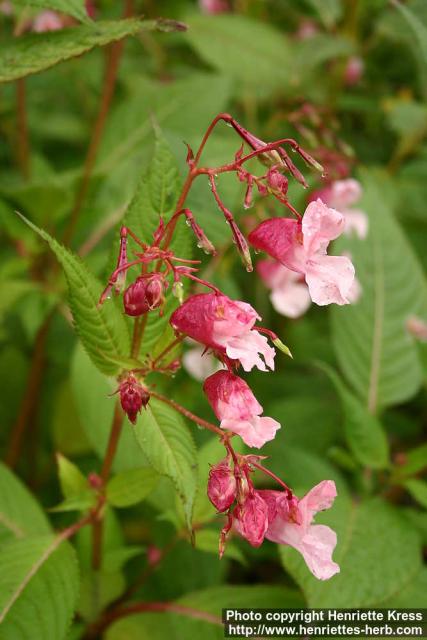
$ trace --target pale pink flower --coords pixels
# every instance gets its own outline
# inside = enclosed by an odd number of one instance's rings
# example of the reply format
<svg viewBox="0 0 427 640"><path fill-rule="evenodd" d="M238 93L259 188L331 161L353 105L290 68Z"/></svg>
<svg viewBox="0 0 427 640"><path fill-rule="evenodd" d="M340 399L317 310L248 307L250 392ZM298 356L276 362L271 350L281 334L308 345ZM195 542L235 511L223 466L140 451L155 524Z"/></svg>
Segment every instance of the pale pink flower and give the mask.
<svg viewBox="0 0 427 640"><path fill-rule="evenodd" d="M415 316L410 316L406 322L406 327L409 333L418 340L423 342L427 342L427 323L419 317Z"/></svg>
<svg viewBox="0 0 427 640"><path fill-rule="evenodd" d="M325 525L312 525L313 518L317 512L330 508L337 494L334 481L323 481L312 489L290 509L284 494L278 498L276 515L269 522L265 537L274 542L291 546L301 553L308 567L315 577L322 580L328 579L340 571L339 565L332 560L332 554L335 548L337 540L335 532Z"/></svg>
<svg viewBox="0 0 427 640"><path fill-rule="evenodd" d="M362 188L360 183L356 180L351 178L335 181L330 185L316 192L312 197L312 201L318 197L329 206L341 212L345 218L345 224L344 233L350 236L353 232L361 239L365 239L368 233L368 217L363 211L353 207L359 201L362 195Z"/></svg>
<svg viewBox="0 0 427 640"><path fill-rule="evenodd" d="M353 56L348 59L344 72L344 81L347 86L353 86L357 85L360 81L363 75L364 69L364 62L359 56Z"/></svg>
<svg viewBox="0 0 427 640"><path fill-rule="evenodd" d="M263 222L249 234L249 242L256 248L264 251L291 270L304 274L311 298L318 306L333 303L341 305L349 303L348 294L353 284L355 271L351 262L346 256L328 256L327 251L330 241L335 239L343 232L345 223L344 216L339 212L325 205L321 199L309 203L302 220L295 220L288 218L272 218Z"/></svg>
<svg viewBox="0 0 427 640"><path fill-rule="evenodd" d="M62 17L54 11L47 10L38 14L34 20L32 26L32 30L37 33L41 33L50 31L54 31L62 29L64 25Z"/></svg>
<svg viewBox="0 0 427 640"><path fill-rule="evenodd" d="M263 409L256 399L246 382L228 371L224 370L218 372L207 378L204 384L204 391L220 423L220 427L225 430L229 430L240 435L243 440L248 446L259 448L275 437L276 431L280 428L280 424L274 419L261 416Z"/></svg>
<svg viewBox="0 0 427 640"><path fill-rule="evenodd" d="M14 12L14 8L12 4L9 0L3 0L0 4L0 13L6 16L12 16Z"/></svg>
<svg viewBox="0 0 427 640"><path fill-rule="evenodd" d="M182 355L182 363L187 372L197 381L204 381L209 376L222 368L221 365L215 357L211 354L205 354L206 348L191 339L187 338L185 342L192 346Z"/></svg>
<svg viewBox="0 0 427 640"><path fill-rule="evenodd" d="M271 291L270 298L273 308L281 315L291 318L297 318L303 315L308 309L311 304L311 298L306 284L301 274L290 270L279 262L271 260L262 260L257 263L257 271L264 283Z"/></svg>
<svg viewBox="0 0 427 640"><path fill-rule="evenodd" d="M319 28L318 24L314 20L308 19L303 19L299 24L298 29L295 34L297 40L304 40L311 39L319 33Z"/></svg>
<svg viewBox="0 0 427 640"><path fill-rule="evenodd" d="M247 303L240 301L234 301L224 295L213 293L211 294L197 294L190 297L172 314L170 322L175 331L183 333L200 343L212 349L219 358L225 361L230 360L242 365L244 371L249 371L254 367L266 372L268 366L273 371L274 365L275 349L269 346L267 338L253 328L256 320L260 318L254 309Z"/></svg>
<svg viewBox="0 0 427 640"><path fill-rule="evenodd" d="M227 0L199 0L199 6L201 11L206 14L210 15L214 15L227 12L229 11L229 6Z"/></svg>

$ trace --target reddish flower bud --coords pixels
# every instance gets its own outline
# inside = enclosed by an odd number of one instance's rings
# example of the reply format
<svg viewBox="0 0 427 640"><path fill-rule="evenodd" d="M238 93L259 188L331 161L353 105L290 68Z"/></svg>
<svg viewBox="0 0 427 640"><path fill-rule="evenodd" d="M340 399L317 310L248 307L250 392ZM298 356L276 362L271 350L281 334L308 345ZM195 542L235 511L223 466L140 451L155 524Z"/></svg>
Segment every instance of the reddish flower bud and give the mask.
<svg viewBox="0 0 427 640"><path fill-rule="evenodd" d="M287 194L288 186L288 181L286 177L282 173L276 169L273 168L268 171L267 176L267 181L268 185L272 192L284 196Z"/></svg>
<svg viewBox="0 0 427 640"><path fill-rule="evenodd" d="M269 509L267 504L257 492L248 495L246 500L242 505L238 505L234 511L234 520L233 524L238 533L248 540L251 545L258 548L262 543L269 524L268 516L269 514Z"/></svg>
<svg viewBox="0 0 427 640"><path fill-rule="evenodd" d="M119 389L121 405L123 410L127 415L132 424L136 423L138 413L140 413L142 407L145 408L150 398L150 396L148 392L135 377L133 374L129 374L120 384Z"/></svg>
<svg viewBox="0 0 427 640"><path fill-rule="evenodd" d="M164 300L164 287L163 276L158 273L154 273L152 277L147 280L146 290L145 295L148 306L150 310L157 308L163 304Z"/></svg>
<svg viewBox="0 0 427 640"><path fill-rule="evenodd" d="M219 512L225 512L232 504L236 497L236 481L233 470L230 464L230 458L226 457L217 464L211 467L209 474L207 489L208 498Z"/></svg>
<svg viewBox="0 0 427 640"><path fill-rule="evenodd" d="M123 298L125 313L130 316L139 316L162 305L164 298L163 290L164 288L163 276L159 273L154 273L148 277L140 277L126 289Z"/></svg>

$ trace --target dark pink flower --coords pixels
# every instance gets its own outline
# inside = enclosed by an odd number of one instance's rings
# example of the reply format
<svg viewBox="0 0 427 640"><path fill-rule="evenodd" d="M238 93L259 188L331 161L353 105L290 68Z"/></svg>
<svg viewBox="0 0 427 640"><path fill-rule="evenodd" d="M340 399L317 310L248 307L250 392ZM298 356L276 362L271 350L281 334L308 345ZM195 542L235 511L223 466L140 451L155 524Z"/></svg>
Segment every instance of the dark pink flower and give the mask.
<svg viewBox="0 0 427 640"><path fill-rule="evenodd" d="M229 455L217 464L212 466L210 470L207 488L208 497L211 502L219 512L224 512L228 510L236 498L237 484L233 468L231 467Z"/></svg>
<svg viewBox="0 0 427 640"><path fill-rule="evenodd" d="M336 545L337 539L335 532L327 526L311 524L317 512L330 508L337 494L334 481L323 481L314 487L300 500L291 505L287 504L286 494L279 492L267 492L271 494L283 494L281 495L267 496L267 502L270 502L270 515L268 527L264 537L274 542L292 546L301 553L308 567L315 577L322 580L328 579L340 571L339 565L332 560L332 554ZM257 492L265 499L265 492ZM276 498L275 508L271 503Z"/></svg>
<svg viewBox="0 0 427 640"><path fill-rule="evenodd" d="M146 406L150 398L150 396L148 392L135 377L133 374L128 374L127 377L122 380L119 387L120 400L123 411L126 413L131 423L135 424L142 407Z"/></svg>
<svg viewBox="0 0 427 640"><path fill-rule="evenodd" d="M266 372L266 366L274 370L275 349L270 347L266 338L253 328L256 320L260 319L256 312L249 304L239 301L234 301L221 294L196 294L187 299L171 316L170 322L174 330L185 334L202 344L214 350L218 357L240 362L245 371L249 371L254 367Z"/></svg>
<svg viewBox="0 0 427 640"><path fill-rule="evenodd" d="M239 434L243 440L248 446L260 448L268 441L273 439L280 425L276 420L268 417L261 417L263 409L256 399L246 382L228 371L222 370L208 377L204 384L204 390L213 409L220 422L221 428Z"/></svg>
<svg viewBox="0 0 427 640"><path fill-rule="evenodd" d="M212 15L223 13L229 11L229 6L227 0L199 0L199 5L202 12L207 14Z"/></svg>
<svg viewBox="0 0 427 640"><path fill-rule="evenodd" d="M304 274L312 300L319 305L334 303L341 305L349 303L348 294L354 282L354 268L348 257L327 255L327 248L331 240L337 238L343 231L345 223L344 216L337 211L328 207L319 199L308 205L302 221L288 218L272 218L263 222L249 234L249 242L257 249L261 249L293 271Z"/></svg>
<svg viewBox="0 0 427 640"><path fill-rule="evenodd" d="M269 509L267 504L256 491L248 494L244 502L236 507L233 513L233 528L254 547L259 547L262 543L268 528L269 521L268 519Z"/></svg>

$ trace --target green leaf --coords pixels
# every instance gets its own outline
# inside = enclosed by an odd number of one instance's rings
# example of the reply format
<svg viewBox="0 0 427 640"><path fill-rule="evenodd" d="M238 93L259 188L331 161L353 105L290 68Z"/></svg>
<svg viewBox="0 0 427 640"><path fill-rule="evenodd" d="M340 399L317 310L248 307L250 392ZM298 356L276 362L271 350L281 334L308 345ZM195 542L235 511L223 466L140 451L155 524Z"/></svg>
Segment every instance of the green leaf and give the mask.
<svg viewBox="0 0 427 640"><path fill-rule="evenodd" d="M289 79L292 68L290 48L284 34L276 30L273 26L238 15L225 14L213 16L195 15L185 20L189 26L189 30L185 37L204 61L225 75L232 77L238 87L251 88L256 91L263 90L269 91L289 86Z"/></svg>
<svg viewBox="0 0 427 640"><path fill-rule="evenodd" d="M397 0L393 0L393 4L407 22L413 32L424 64L427 66L427 28L414 12L409 8L401 3Z"/></svg>
<svg viewBox="0 0 427 640"><path fill-rule="evenodd" d="M187 152L182 139L190 143L200 144L200 133L218 113L226 109L230 95L231 83L229 79L218 75L194 72L183 79L169 83L155 82L145 76L138 76L138 82L132 84L132 90L118 106L111 111L101 145L96 171L103 175L115 174L128 160L136 157L140 163L141 154L147 164L150 159L149 154L153 133L153 120L173 138L175 148L180 157ZM198 99L194 100L196 94Z"/></svg>
<svg viewBox="0 0 427 640"><path fill-rule="evenodd" d="M84 0L13 0L15 5L20 5L29 6L42 9L48 9L60 12L71 16L82 22L90 22L90 20L86 10Z"/></svg>
<svg viewBox="0 0 427 640"><path fill-rule="evenodd" d="M58 466L58 472L62 493L65 498L70 498L88 489L88 481L78 467L64 456L60 454L57 454L56 458Z"/></svg>
<svg viewBox="0 0 427 640"><path fill-rule="evenodd" d="M359 400L346 386L332 368L322 363L320 366L330 378L333 383L341 401L344 415L344 428L346 440L351 451L360 464L377 469L387 468L390 464L389 457L389 447L387 438L380 421L366 410Z"/></svg>
<svg viewBox="0 0 427 640"><path fill-rule="evenodd" d="M403 402L415 395L422 382L422 370L414 341L406 329L407 318L412 315L427 317L427 288L425 278L416 256L391 213L388 201L383 195L391 192L391 187L382 174L363 172L364 197L358 207L366 212L369 218L369 231L367 239L361 241L355 238L345 239L339 241L339 253L346 249L351 254L361 286L362 294L358 303L331 309L334 346L339 363L348 381L370 413L375 414L379 409Z"/></svg>
<svg viewBox="0 0 427 640"><path fill-rule="evenodd" d="M132 616L117 622L109 628L106 634L106 640L140 640L147 638L151 640L181 640L185 638L202 638L206 640L224 640L224 629L221 621L223 608L280 608L284 607L297 608L304 606L303 600L297 591L282 586L260 585L249 586L231 585L223 585L188 594L173 603L182 607L179 612L146 613Z"/></svg>
<svg viewBox="0 0 427 640"><path fill-rule="evenodd" d="M408 479L402 483L405 488L409 492L413 499L426 509L427 509L427 482L420 479L412 478Z"/></svg>
<svg viewBox="0 0 427 640"><path fill-rule="evenodd" d="M378 607L404 589L409 581L421 570L421 547L418 534L399 511L379 499L374 499L358 504L351 504L348 500L341 503L339 510L334 508L316 516L316 523L328 525L337 532L338 544L333 557L340 566L340 573L326 581L319 581L311 575L302 558L295 550L280 545L280 553L285 566L303 590L309 607L347 607L351 608L368 607Z"/></svg>
<svg viewBox="0 0 427 640"><path fill-rule="evenodd" d="M35 537L10 542L3 550L0 559L0 620L2 640L15 640L19 638L31 640L62 640L66 636L76 604L79 584L78 567L74 550L69 544L63 542L63 536L51 536Z"/></svg>
<svg viewBox="0 0 427 640"><path fill-rule="evenodd" d="M427 443L408 451L404 452L404 463L396 466L393 471L396 477L397 478L408 477L406 476L414 475L427 468Z"/></svg>
<svg viewBox="0 0 427 640"><path fill-rule="evenodd" d="M50 507L49 511L54 513L78 511L85 511L95 506L96 502L96 496L94 492L88 489L66 499L54 507Z"/></svg>
<svg viewBox="0 0 427 640"><path fill-rule="evenodd" d="M219 532L212 529L203 529L196 532L195 541L195 548L202 551L218 556L219 550ZM235 560L244 565L247 565L246 558L238 546L231 541L228 541L226 547L224 557L226 558Z"/></svg>
<svg viewBox="0 0 427 640"><path fill-rule="evenodd" d="M8 539L12 536L20 538L30 534L42 534L49 533L51 529L48 521L40 506L19 479L4 465L0 462L0 540Z"/></svg>
<svg viewBox="0 0 427 640"><path fill-rule="evenodd" d="M98 21L88 25L82 25L57 31L40 34L30 34L14 39L2 47L0 55L0 82L9 82L49 68L62 61L81 55L97 46L103 46L130 35L134 35L141 31L154 30L157 26L156 21L142 21L135 18L116 21Z"/></svg>
<svg viewBox="0 0 427 640"><path fill-rule="evenodd" d="M106 489L106 494L107 500L113 507L127 507L138 503L148 496L155 487L159 478L158 474L150 468L141 468L137 469L132 469L122 472L111 479L108 483Z"/></svg>
<svg viewBox="0 0 427 640"><path fill-rule="evenodd" d="M129 333L123 315L113 303L108 301L99 308L98 303L102 289L101 285L80 259L61 245L47 233L37 227L23 216L18 214L26 224L48 243L64 270L69 290L69 300L77 332L85 348L96 366L106 375L113 375L118 372L119 366L110 360L108 356L127 352L129 348Z"/></svg>
<svg viewBox="0 0 427 640"><path fill-rule="evenodd" d="M166 405L152 398L146 409L139 417L134 430L137 441L153 467L158 473L167 477L172 481L183 505L185 521L190 530L197 484L197 462L196 451L193 440L180 415Z"/></svg>
<svg viewBox="0 0 427 640"><path fill-rule="evenodd" d="M324 25L329 29L333 27L341 17L343 9L343 6L340 0L308 0L308 3L315 9Z"/></svg>

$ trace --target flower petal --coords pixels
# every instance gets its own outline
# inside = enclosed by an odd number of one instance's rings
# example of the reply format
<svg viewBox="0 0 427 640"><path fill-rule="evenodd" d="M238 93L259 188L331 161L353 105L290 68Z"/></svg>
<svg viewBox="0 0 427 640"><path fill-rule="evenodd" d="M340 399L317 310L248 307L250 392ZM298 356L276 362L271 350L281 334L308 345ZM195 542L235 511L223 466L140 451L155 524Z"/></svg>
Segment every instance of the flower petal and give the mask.
<svg viewBox="0 0 427 640"><path fill-rule="evenodd" d="M248 372L255 366L262 371L266 371L268 366L272 370L274 370L274 365L275 349L268 344L268 339L255 330L251 330L244 335L238 337L232 338L226 342L225 347L227 356L234 360L239 360L244 370ZM264 359L260 358L261 354Z"/></svg>
<svg viewBox="0 0 427 640"><path fill-rule="evenodd" d="M264 221L249 234L248 239L250 243L254 248L265 252L280 262L286 262L289 258L289 254L293 254L300 226L297 220L282 218L272 218Z"/></svg>
<svg viewBox="0 0 427 640"><path fill-rule="evenodd" d="M290 282L286 285L272 290L270 297L274 309L281 315L291 318L297 318L301 316L307 311L311 304L311 300L307 285L303 282Z"/></svg>
<svg viewBox="0 0 427 640"><path fill-rule="evenodd" d="M249 447L261 448L265 443L274 439L276 432L282 426L277 421L269 417L263 417L255 416L251 419L246 421L229 419L222 420L220 425L222 429L231 431L238 434Z"/></svg>
<svg viewBox="0 0 427 640"><path fill-rule="evenodd" d="M315 577L321 580L327 580L340 571L339 565L332 560L332 555L337 543L337 537L335 532L330 528L324 525L314 525L309 528L308 533L304 536L296 548L302 555L308 567Z"/></svg>
<svg viewBox="0 0 427 640"><path fill-rule="evenodd" d="M319 255L307 263L306 280L312 301L321 306L335 303L339 305L348 304L350 301L348 296L354 281L355 271L352 263L349 258L342 256L335 256Z"/></svg>
<svg viewBox="0 0 427 640"><path fill-rule="evenodd" d="M338 211L327 206L319 199L309 203L303 217L302 222L303 243L308 259L315 253L320 252L325 253L328 245L330 241L338 237L343 232L345 224L344 216Z"/></svg>

